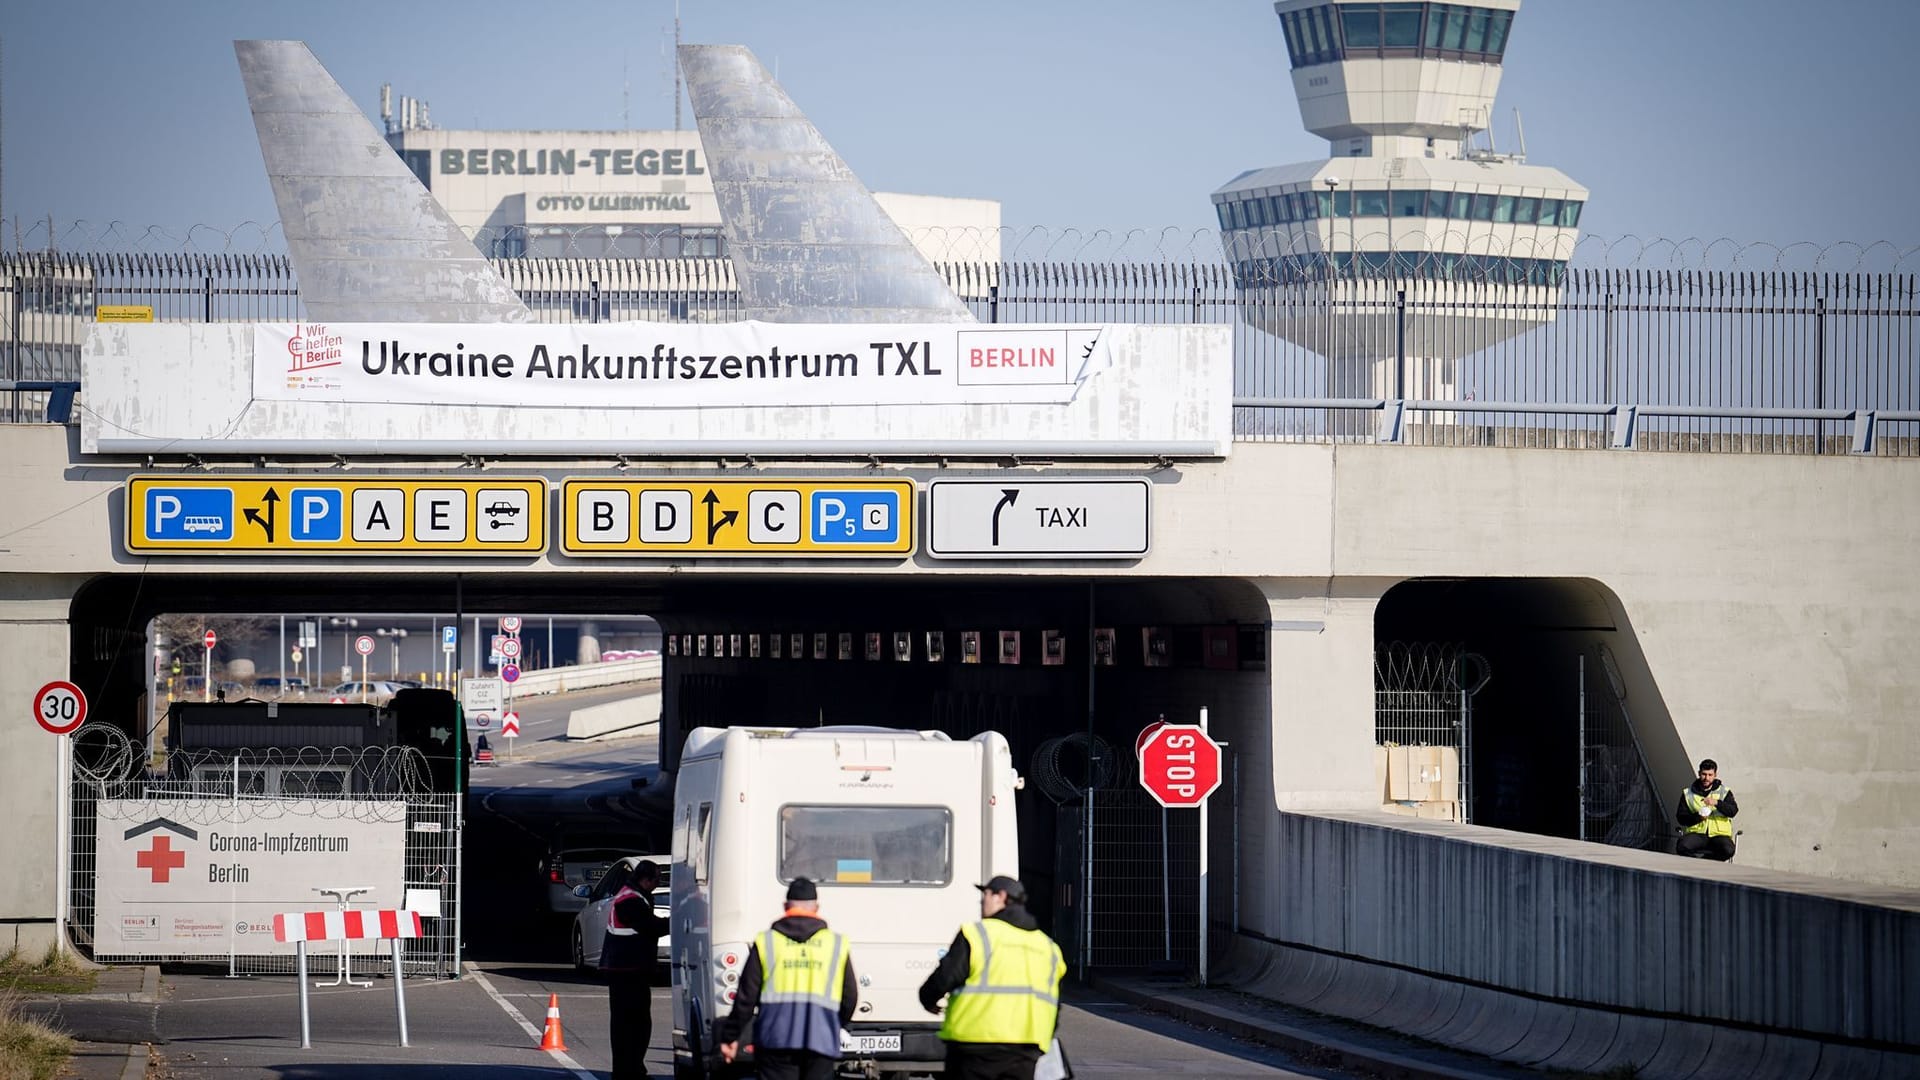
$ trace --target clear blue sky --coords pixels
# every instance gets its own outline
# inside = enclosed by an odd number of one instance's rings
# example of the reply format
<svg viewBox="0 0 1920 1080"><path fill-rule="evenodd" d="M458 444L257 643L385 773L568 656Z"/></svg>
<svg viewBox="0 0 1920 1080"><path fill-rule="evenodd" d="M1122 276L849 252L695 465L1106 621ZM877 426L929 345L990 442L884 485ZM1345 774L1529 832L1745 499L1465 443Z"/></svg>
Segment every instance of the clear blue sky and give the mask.
<svg viewBox="0 0 1920 1080"><path fill-rule="evenodd" d="M685 0L681 14L686 41L750 45L871 189L997 198L1008 226L1210 228L1208 192L1246 168L1323 158L1326 144L1301 131L1278 21L1265 0L969 0L959 3L756 0ZM533 4L475 0L201 0L179 3L14 0L1 18L5 217L184 228L276 219L230 44L238 37L302 38L371 116L381 82L428 101L439 127L606 129L621 127L624 63L634 128L671 127L670 0ZM1507 148L1514 105L1522 108L1531 161L1560 168L1594 192L1582 229L1591 234L1786 242L1920 242L1915 103L1920 4L1907 0L1527 0L1510 42L1495 128Z"/></svg>

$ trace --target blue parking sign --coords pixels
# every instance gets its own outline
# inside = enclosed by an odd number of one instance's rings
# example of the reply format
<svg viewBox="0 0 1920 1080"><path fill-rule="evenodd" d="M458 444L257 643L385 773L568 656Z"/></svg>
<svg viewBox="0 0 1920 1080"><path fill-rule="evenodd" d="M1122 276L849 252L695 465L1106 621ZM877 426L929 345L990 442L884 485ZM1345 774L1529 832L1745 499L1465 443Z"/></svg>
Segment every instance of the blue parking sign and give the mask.
<svg viewBox="0 0 1920 1080"><path fill-rule="evenodd" d="M898 542L900 535L901 506L899 492L887 490L827 490L814 490L811 501L812 540L817 543L890 545Z"/></svg>
<svg viewBox="0 0 1920 1080"><path fill-rule="evenodd" d="M343 539L344 532L343 491L337 488L293 488L286 503L289 520L288 538L294 541L313 542L337 542Z"/></svg>
<svg viewBox="0 0 1920 1080"><path fill-rule="evenodd" d="M147 489L145 513L146 539L150 541L228 541L234 538L235 498L231 488L167 488L155 487Z"/></svg>

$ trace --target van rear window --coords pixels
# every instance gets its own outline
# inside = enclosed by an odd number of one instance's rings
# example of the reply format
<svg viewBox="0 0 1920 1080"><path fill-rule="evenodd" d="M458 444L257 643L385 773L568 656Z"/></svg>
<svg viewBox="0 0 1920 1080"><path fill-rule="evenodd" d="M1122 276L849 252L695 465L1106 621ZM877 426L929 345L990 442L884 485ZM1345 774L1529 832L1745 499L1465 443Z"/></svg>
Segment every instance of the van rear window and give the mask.
<svg viewBox="0 0 1920 1080"><path fill-rule="evenodd" d="M788 805L780 811L780 878L784 883L803 876L822 884L944 886L952 879L952 815L946 807L883 806L822 806Z"/></svg>

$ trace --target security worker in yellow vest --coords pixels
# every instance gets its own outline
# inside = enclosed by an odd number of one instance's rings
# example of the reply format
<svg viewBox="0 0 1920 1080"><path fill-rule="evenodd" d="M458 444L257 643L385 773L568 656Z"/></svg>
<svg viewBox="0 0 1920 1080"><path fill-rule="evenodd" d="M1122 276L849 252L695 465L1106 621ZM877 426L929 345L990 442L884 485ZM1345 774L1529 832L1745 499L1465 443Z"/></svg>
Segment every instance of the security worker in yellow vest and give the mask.
<svg viewBox="0 0 1920 1080"><path fill-rule="evenodd" d="M752 1051L759 1080L829 1080L840 1053L839 1035L858 1005L858 992L847 939L820 919L817 888L809 878L795 878L786 893L786 912L750 946L731 1013L719 1024L718 1041L722 1059L731 1064L738 1056L739 1042L749 1023L754 1024Z"/></svg>
<svg viewBox="0 0 1920 1080"><path fill-rule="evenodd" d="M1733 857L1735 850L1733 819L1740 811L1733 794L1717 776L1717 763L1711 758L1700 762L1696 781L1684 790L1676 809L1676 823L1685 830L1676 844L1676 852L1681 855L1727 861Z"/></svg>
<svg viewBox="0 0 1920 1080"><path fill-rule="evenodd" d="M1057 1028L1060 987L1066 968L1061 950L1039 927L1026 908L1026 890L1018 880L1000 874L978 888L981 892L981 921L963 925L938 966L918 991L922 1005L930 1012L940 1013L940 998L947 998L940 1036L947 1046L946 1075L955 1080L1032 1080L1037 1062L1051 1045Z"/></svg>

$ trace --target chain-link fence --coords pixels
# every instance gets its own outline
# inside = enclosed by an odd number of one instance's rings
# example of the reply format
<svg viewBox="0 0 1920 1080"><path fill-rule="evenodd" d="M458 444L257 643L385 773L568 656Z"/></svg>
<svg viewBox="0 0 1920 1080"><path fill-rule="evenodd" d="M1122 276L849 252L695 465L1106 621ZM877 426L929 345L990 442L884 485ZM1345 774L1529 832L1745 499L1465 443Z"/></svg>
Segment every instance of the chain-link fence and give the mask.
<svg viewBox="0 0 1920 1080"><path fill-rule="evenodd" d="M1669 850L1673 837L1627 707L1627 692L1610 649L1603 644L1578 658L1580 773L1580 839L1619 846L1653 850Z"/></svg>
<svg viewBox="0 0 1920 1080"><path fill-rule="evenodd" d="M172 831L305 837L319 824L404 833L401 894L381 889L380 906L393 907L406 895L431 900L433 914L423 918L424 937L402 941L402 960L409 976L455 977L459 965L461 797L429 790L427 764L417 749L394 747L243 751L224 755L182 755L161 774L151 774L141 752L119 728L92 723L75 734L66 915L71 941L94 961L105 963L177 962L222 965L232 974L293 973L293 950L250 946L273 946L271 925L236 898L218 919L197 915L206 925L195 928L197 944L142 950L134 942L157 939L161 930L105 933L100 920L130 908L100 891L100 840L116 832L137 833L158 821ZM309 956L309 969L343 978L391 972L391 951L378 941L325 946ZM341 890L318 892L281 910L321 910L364 904ZM158 865L153 881L166 881L164 854L138 865ZM135 920L161 917L141 909ZM240 875L214 864L211 873Z"/></svg>
<svg viewBox="0 0 1920 1080"><path fill-rule="evenodd" d="M1135 755L1093 735L1075 734L1046 740L1034 751L1027 777L1056 807L1054 876L1062 903L1057 910L1056 935L1074 970L1192 972L1198 968L1200 896L1200 814L1212 814L1210 908L1233 910L1238 885L1236 861L1221 856L1235 845L1234 832L1216 826L1237 820L1238 776L1224 750L1222 767L1231 779L1199 809L1163 807L1138 784L1139 764Z"/></svg>
<svg viewBox="0 0 1920 1080"><path fill-rule="evenodd" d="M1457 644L1394 642L1376 649L1376 744L1383 747L1438 747L1451 749L1458 758L1458 800L1461 821L1472 821L1473 785L1472 729L1474 698L1492 677L1486 658Z"/></svg>

